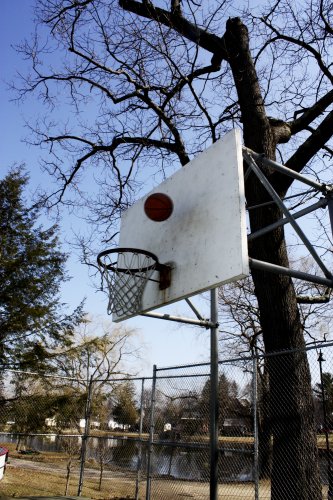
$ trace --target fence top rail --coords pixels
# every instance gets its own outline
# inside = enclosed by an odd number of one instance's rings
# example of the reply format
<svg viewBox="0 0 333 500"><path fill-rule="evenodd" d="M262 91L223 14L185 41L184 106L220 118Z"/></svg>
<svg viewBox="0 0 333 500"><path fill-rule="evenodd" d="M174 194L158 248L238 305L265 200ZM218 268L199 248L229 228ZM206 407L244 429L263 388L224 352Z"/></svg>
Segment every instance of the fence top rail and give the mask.
<svg viewBox="0 0 333 500"><path fill-rule="evenodd" d="M176 379L183 378L181 379L188 378L193 378L206 377L210 377L210 373L194 373L190 372L190 373L174 375L167 375L167 374L164 376L157 376L158 380L159 380L168 379L166 380Z"/></svg>
<svg viewBox="0 0 333 500"><path fill-rule="evenodd" d="M218 361L218 365L223 365L234 364L242 362L250 362L255 359L260 360L268 358L300 352L309 351L316 349L323 349L333 346L333 341L315 341L301 348L296 348L292 349L259 354L248 354ZM14 369L4 368L3 367L2 372L21 374L27 376L31 376L71 381L79 383L89 383L90 380L87 381L73 377L63 376L55 374L42 372L32 372ZM92 383L107 382L114 383L128 381L146 381L155 379L152 376L148 377L146 376L142 377L134 376L132 377L129 376L125 377L119 377L104 379L93 379ZM210 362L206 362L202 363L196 363L181 365L176 365L165 367L156 367L156 372L165 372L173 370L206 367L210 366ZM196 377L207 376L207 373L195 373L190 374L184 374L183 377ZM173 376L166 375L167 379ZM177 374L172 377L177 378Z"/></svg>
<svg viewBox="0 0 333 500"><path fill-rule="evenodd" d="M333 341L326 342L316 341L313 343L309 344L302 348L297 348L279 351L277 351L270 353L266 353L251 357L250 359L256 358L259 359L290 354L292 354L296 352L305 352L313 350L326 348L331 347L333 346Z"/></svg>
<svg viewBox="0 0 333 500"><path fill-rule="evenodd" d="M47 378L63 380L67 380L79 383L85 383L89 385L90 379L85 379L72 377L59 375L50 373L40 372L34 372L14 369L4 368L3 369L4 372L9 373L20 374L28 376L33 376ZM103 379L97 378L93 378L92 383L102 382L114 382L133 381L152 380L153 377L133 377L128 376L126 377L119 377Z"/></svg>
<svg viewBox="0 0 333 500"><path fill-rule="evenodd" d="M333 346L333 341L316 341L312 343L305 346L305 347L286 350L276 351L269 353L265 353L253 355L247 355L221 360L219 361L219 365L223 365L236 363L243 362L250 362L256 359L264 359L270 357L285 355L290 354L297 352L311 351L312 350L326 348ZM211 363L208 362L204 363L196 363L184 365L177 365L166 367L156 367L156 372L160 371L164 371L193 368L209 367ZM203 376L208 374L201 373L203 374L187 375L183 376ZM169 378L171 376L166 376Z"/></svg>

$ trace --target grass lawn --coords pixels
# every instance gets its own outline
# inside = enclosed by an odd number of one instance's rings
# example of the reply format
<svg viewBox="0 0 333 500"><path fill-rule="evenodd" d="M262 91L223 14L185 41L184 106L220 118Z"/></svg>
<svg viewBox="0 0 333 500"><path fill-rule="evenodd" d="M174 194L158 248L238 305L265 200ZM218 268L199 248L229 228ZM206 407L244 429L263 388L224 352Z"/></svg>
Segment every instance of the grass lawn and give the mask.
<svg viewBox="0 0 333 500"><path fill-rule="evenodd" d="M59 496L64 495L65 481L65 475L58 472L25 469L9 466L3 479L0 483L0 497L41 496ZM196 482L180 481L169 479L152 479L151 499L175 500L187 497L196 500L204 500L209 498L209 484ZM103 483L102 490L98 492L98 479L86 478L84 482L83 496L96 500L135 500L135 480L123 476L107 479ZM229 483L219 485L218 492L218 500L254 500L254 485L250 483ZM270 486L269 481L262 481L259 486L260 500L270 500ZM74 475L67 495L77 496L78 476ZM145 499L146 485L145 480L140 485L139 496L141 500ZM325 487L322 494L327 495L327 488Z"/></svg>
<svg viewBox="0 0 333 500"><path fill-rule="evenodd" d="M25 496L61 496L65 494L65 470L63 474L58 471L53 472L49 470L45 471L41 469L25 469L16 467L9 465L3 479L0 483L0 496L16 497ZM125 498L133 499L135 484L132 479L127 480L122 478L107 479L103 481L101 492L98 489L98 477L94 478L86 478L84 482L83 492L83 496L97 500ZM73 474L70 483L70 487L67 496L75 496L78 492L78 474ZM143 483L142 491L145 486Z"/></svg>

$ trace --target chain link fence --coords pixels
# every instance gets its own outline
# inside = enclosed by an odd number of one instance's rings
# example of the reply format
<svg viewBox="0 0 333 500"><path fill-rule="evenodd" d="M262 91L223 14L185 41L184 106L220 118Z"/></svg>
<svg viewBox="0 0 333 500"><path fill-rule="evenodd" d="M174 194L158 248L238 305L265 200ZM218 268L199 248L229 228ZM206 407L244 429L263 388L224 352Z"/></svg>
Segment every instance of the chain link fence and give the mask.
<svg viewBox="0 0 333 500"><path fill-rule="evenodd" d="M151 397L151 378L118 379L105 381L89 380L84 383L68 378L4 370L2 374L2 384L0 398L0 446L9 449L9 459L4 477L0 484L0 493L9 496L82 495L93 499L126 498L138 499L145 497L146 472L146 460L150 421Z"/></svg>
<svg viewBox="0 0 333 500"><path fill-rule="evenodd" d="M186 496L204 499L210 498L210 384L209 365L198 365L190 367L183 367L171 369L156 370L156 381L154 425L153 429L148 487L150 491L150 498L164 500ZM254 498L253 463L253 411L252 398L253 390L252 363L242 359L238 365L237 360L220 363L219 370L218 402L219 410L218 430L219 435L218 446L218 466L219 498ZM169 491L162 487L166 481L169 485Z"/></svg>
<svg viewBox="0 0 333 500"><path fill-rule="evenodd" d="M82 495L94 499L170 500L187 497L198 499L210 499L210 377L208 364L154 369L153 377L110 380L100 391L98 381L88 380L84 386L73 379L10 371L2 371L0 418L0 446L10 449L10 463L0 484L0 494L10 496ZM297 362L297 352L283 353L268 357L245 357L219 362L218 409L218 499L271 499L272 435L278 435L280 421L289 418L290 404L288 392L274 399L270 395L267 368L290 380L290 394L293 382L288 372L289 356L293 356L292 362ZM319 347L313 346L307 350L312 382L312 397L315 413L316 441L323 498L330 498L328 490L333 491L332 462L333 428L333 344L323 344ZM293 467L287 441L281 448L286 467ZM301 453L305 456L312 451L303 442ZM295 468L291 474L296 480L298 472ZM288 500L288 490L282 496ZM302 407L298 411L302 419Z"/></svg>

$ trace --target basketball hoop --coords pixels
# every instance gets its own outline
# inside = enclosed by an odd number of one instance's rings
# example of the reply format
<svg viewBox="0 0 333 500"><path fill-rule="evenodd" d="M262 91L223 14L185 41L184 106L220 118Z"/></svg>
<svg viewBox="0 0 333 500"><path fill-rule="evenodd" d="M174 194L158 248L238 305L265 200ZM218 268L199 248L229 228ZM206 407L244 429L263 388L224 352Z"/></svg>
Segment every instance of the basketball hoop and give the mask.
<svg viewBox="0 0 333 500"><path fill-rule="evenodd" d="M169 266L160 264L156 255L150 252L144 250L133 248L117 248L103 251L99 254L97 258L98 265L107 285L109 293L109 300L107 310L108 314L114 313L118 316L137 314L141 309L141 300L147 281L154 281L158 283L160 291L170 286L170 279L171 269ZM159 279L153 279L152 277L155 271L159 271Z"/></svg>

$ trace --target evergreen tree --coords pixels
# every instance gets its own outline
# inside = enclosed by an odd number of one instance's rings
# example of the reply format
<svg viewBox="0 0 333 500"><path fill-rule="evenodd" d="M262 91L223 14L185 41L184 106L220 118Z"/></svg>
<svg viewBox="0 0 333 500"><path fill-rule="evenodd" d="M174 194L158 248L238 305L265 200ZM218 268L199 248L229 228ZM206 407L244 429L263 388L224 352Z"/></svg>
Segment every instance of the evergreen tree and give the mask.
<svg viewBox="0 0 333 500"><path fill-rule="evenodd" d="M138 419L138 412L135 405L135 388L133 382L128 381L119 386L116 392L116 400L117 402L114 408L113 413L114 417L120 424L132 426L135 425Z"/></svg>
<svg viewBox="0 0 333 500"><path fill-rule="evenodd" d="M27 367L40 366L47 359L49 350L57 345L70 342L74 327L82 315L82 304L70 315L64 315L59 293L61 285L67 278L65 269L66 255L61 251L58 236L58 227L55 225L45 230L38 224L39 212L38 208L28 209L24 203L24 191L29 179L19 170L13 170L4 179L0 180L0 354L3 367Z"/></svg>

